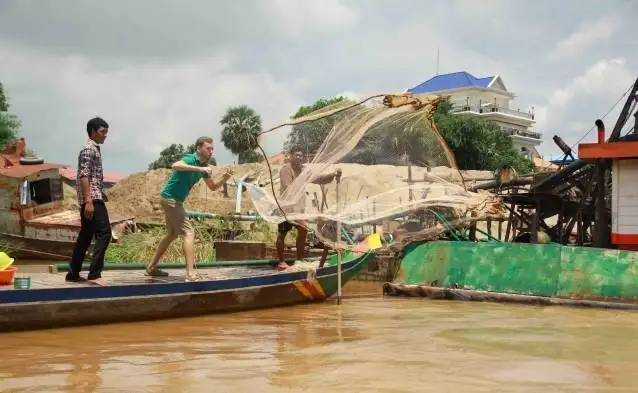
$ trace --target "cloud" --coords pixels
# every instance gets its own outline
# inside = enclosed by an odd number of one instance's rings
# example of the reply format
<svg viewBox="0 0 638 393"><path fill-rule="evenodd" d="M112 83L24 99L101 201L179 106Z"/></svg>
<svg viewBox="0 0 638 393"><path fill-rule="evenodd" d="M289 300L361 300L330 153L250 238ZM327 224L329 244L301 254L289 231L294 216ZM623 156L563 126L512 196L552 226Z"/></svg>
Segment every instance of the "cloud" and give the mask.
<svg viewBox="0 0 638 393"><path fill-rule="evenodd" d="M555 150L551 137L555 133L575 141L593 121L610 107L637 75L638 58L634 38L624 33L633 28L636 3L623 0L567 0L560 2L545 0L519 4L504 0L485 0L478 9L470 0L439 2L360 0L293 1L285 0L204 1L141 0L129 1L67 0L55 3L32 0L5 0L0 3L0 76L10 97L13 111L21 118L29 144L49 160L72 164L83 140L86 120L96 114L104 116L113 126L104 152L108 170L129 171L142 170L167 143L187 143L203 133L219 139L219 119L229 105L248 104L261 113L266 128L285 121L299 105L310 104L316 99L353 91L360 97L382 92L399 92L429 79L437 71L436 52L440 50L440 73L465 70L477 76L500 75L516 96L513 107L536 107L536 129L546 136L540 152ZM286 137L286 129L264 138L269 152L277 152ZM222 163L232 160L231 154L219 145L217 156Z"/></svg>
<svg viewBox="0 0 638 393"><path fill-rule="evenodd" d="M232 55L225 55L186 63L164 64L136 64L107 70L81 57L40 57L36 54L23 54L3 50L0 57L11 58L11 62L0 65L1 73L24 75L24 79L12 79L6 84L7 91L20 90L20 85L33 84L42 86L38 93L30 97L14 96L12 107L18 114L33 110L34 116L22 116L23 134L32 148L46 156L48 160L69 164L75 164L77 151L86 138L85 125L88 119L96 115L102 116L110 123L111 131L105 148L105 166L114 171L141 170L156 157L162 148L172 143L190 144L200 135L212 135L218 142L220 138L219 120L227 106L245 103L257 109L263 116L264 123L269 124L287 116L300 101L299 95L307 84L303 80L279 83L268 72L237 73L232 70ZM230 162L233 157L224 149L219 149L218 155L221 162Z"/></svg>
<svg viewBox="0 0 638 393"><path fill-rule="evenodd" d="M606 128L611 132L621 109L626 99L623 95L631 86L638 75L638 63L629 64L625 58L616 58L608 60L602 59L587 67L584 71L550 93L546 103L536 109L537 129L545 130L545 142L540 149L547 154L558 154L559 150L550 139L555 134L561 136L570 147L579 142L592 142L595 138L595 133L591 132L595 119L605 116ZM617 103L616 107L607 114L610 108Z"/></svg>
<svg viewBox="0 0 638 393"><path fill-rule="evenodd" d="M618 14L611 14L595 20L582 23L576 31L564 39L557 42L553 50L549 53L549 58L553 60L560 60L584 53L594 45L610 38L619 30L621 19Z"/></svg>
<svg viewBox="0 0 638 393"><path fill-rule="evenodd" d="M270 0L266 12L274 19L276 28L284 37L297 39L309 34L315 34L325 29L340 28L345 28L353 25L358 19L358 13L353 9L348 7L338 0L308 1L286 0Z"/></svg>

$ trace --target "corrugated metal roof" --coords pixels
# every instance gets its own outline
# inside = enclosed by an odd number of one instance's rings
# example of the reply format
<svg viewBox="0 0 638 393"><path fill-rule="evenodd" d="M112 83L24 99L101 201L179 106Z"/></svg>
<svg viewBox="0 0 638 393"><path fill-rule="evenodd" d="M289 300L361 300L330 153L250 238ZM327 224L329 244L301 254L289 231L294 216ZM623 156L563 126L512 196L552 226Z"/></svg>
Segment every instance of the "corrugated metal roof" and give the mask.
<svg viewBox="0 0 638 393"><path fill-rule="evenodd" d="M458 88L467 87L476 87L487 88L495 77L496 76L490 76L482 78L477 78L465 71L464 71L447 74L438 75L412 88L408 89L408 92L412 94L421 94Z"/></svg>
<svg viewBox="0 0 638 393"><path fill-rule="evenodd" d="M15 178L24 178L38 172L46 170L63 168L65 165L55 164L49 164L25 165L18 165L6 168L0 168L0 176Z"/></svg>

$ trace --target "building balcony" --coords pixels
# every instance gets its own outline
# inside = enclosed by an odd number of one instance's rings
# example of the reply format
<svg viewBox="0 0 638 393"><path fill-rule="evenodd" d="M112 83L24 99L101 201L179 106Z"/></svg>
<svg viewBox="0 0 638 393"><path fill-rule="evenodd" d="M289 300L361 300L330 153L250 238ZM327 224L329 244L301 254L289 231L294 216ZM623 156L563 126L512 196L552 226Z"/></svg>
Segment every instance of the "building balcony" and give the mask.
<svg viewBox="0 0 638 393"><path fill-rule="evenodd" d="M533 121L534 119L534 113L524 112L504 107L496 106L492 104L487 104L481 105L477 104L453 103L452 113L467 113L465 112L475 113L483 115L492 114L497 114L497 113L514 116L522 118Z"/></svg>
<svg viewBox="0 0 638 393"><path fill-rule="evenodd" d="M504 132L511 136L518 136L540 140L542 136L541 133L536 132L532 131L523 130L519 130L511 128L507 128L503 129L503 133Z"/></svg>

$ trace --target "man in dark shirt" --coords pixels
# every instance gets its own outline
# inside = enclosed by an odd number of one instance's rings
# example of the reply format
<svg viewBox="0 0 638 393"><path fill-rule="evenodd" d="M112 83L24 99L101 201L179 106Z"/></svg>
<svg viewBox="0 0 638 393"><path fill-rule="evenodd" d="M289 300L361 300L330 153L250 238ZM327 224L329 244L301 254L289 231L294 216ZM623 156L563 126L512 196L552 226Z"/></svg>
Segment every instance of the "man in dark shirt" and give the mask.
<svg viewBox="0 0 638 393"><path fill-rule="evenodd" d="M101 275L104 264L105 252L111 240L111 228L103 191L103 171L101 154L99 145L104 143L108 133L109 124L101 118L97 117L88 121L87 128L89 139L78 155L78 165L76 183L77 196L80 207L81 229L78 235L70 264L69 271L66 276L66 281L83 281L80 275L84 258L94 235L95 242L87 280L92 283L103 286L107 284Z"/></svg>

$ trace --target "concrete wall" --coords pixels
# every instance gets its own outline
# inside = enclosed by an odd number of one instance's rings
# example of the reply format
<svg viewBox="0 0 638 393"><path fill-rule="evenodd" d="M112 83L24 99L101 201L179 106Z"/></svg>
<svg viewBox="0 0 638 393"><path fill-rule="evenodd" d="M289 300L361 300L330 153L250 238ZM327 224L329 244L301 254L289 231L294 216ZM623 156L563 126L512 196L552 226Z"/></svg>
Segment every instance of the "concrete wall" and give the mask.
<svg viewBox="0 0 638 393"><path fill-rule="evenodd" d="M23 180L6 177L0 177L0 232L19 234L21 232L20 221L20 215L18 211L12 210L12 206L15 210L19 206L20 200L19 188L22 181Z"/></svg>
<svg viewBox="0 0 638 393"><path fill-rule="evenodd" d="M393 280L395 272L396 272L400 264L400 260L393 255L387 254L377 254L373 262L372 262L357 276L352 280L357 281L387 282L389 282Z"/></svg>
<svg viewBox="0 0 638 393"><path fill-rule="evenodd" d="M27 237L36 239L47 240L61 241L74 242L76 239L80 229L75 229L59 227L42 228L38 227L33 227L26 224L24 236Z"/></svg>

